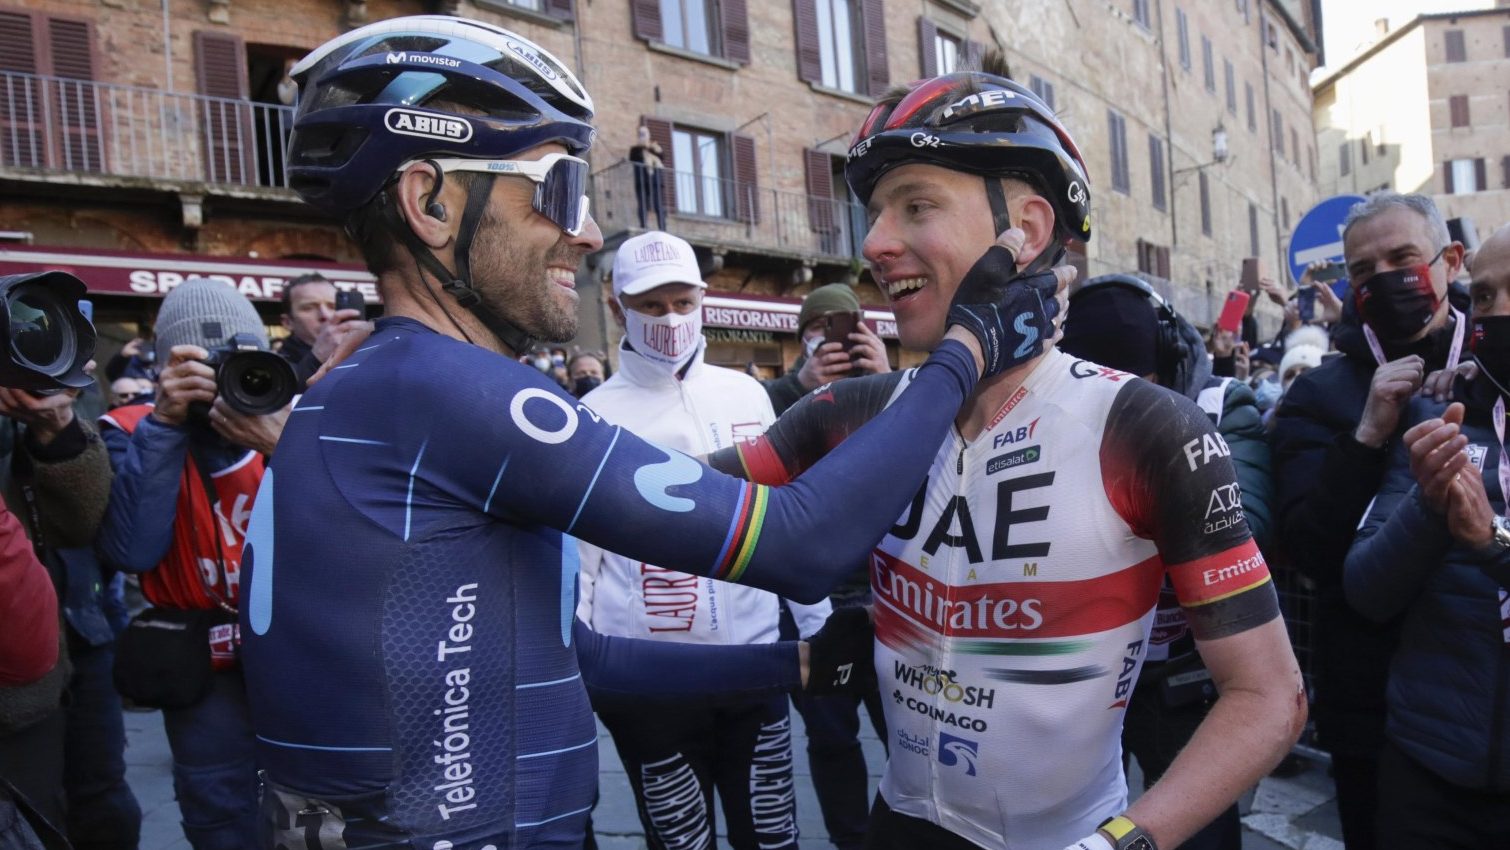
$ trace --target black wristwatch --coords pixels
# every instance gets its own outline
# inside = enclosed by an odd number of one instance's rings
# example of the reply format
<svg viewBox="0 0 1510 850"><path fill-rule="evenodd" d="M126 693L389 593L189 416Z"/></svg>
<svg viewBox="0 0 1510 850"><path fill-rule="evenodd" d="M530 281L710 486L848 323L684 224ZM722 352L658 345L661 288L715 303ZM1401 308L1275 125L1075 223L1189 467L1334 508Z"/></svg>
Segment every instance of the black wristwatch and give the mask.
<svg viewBox="0 0 1510 850"><path fill-rule="evenodd" d="M1157 850L1157 846L1151 837L1140 827L1124 816L1119 816L1108 819L1097 827L1112 837L1115 850Z"/></svg>

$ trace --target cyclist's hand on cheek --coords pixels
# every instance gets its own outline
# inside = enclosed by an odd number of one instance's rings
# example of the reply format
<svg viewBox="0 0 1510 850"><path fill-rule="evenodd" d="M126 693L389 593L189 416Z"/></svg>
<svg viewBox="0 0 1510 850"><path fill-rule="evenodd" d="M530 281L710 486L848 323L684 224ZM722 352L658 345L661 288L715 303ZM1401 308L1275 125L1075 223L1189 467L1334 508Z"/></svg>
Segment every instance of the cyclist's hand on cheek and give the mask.
<svg viewBox="0 0 1510 850"><path fill-rule="evenodd" d="M982 378L992 377L1039 356L1055 334L1053 320L1060 312L1059 291L1066 286L1055 272L1045 272L1023 275L1017 271L1016 258L1025 243L1025 235L1021 229L1011 228L1003 233L964 276L954 297L948 316L948 325L960 327L974 337L983 356Z"/></svg>

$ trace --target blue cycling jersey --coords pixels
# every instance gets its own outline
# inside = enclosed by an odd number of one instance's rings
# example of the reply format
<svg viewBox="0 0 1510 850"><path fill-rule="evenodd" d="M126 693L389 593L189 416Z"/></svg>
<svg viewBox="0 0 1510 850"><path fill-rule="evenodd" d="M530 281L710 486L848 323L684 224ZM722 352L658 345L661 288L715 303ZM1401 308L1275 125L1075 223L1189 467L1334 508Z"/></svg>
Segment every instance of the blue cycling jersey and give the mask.
<svg viewBox="0 0 1510 850"><path fill-rule="evenodd" d="M949 342L921 369L907 396L794 485L773 489L728 477L604 422L527 365L441 335L410 319L382 319L370 341L305 395L291 414L254 506L243 562L243 659L272 827L315 848L324 834L351 847L485 848L579 846L594 793L598 757L588 689L671 695L796 685L795 653L787 646L709 647L600 638L575 620L577 546L572 535L653 564L762 586L795 598L817 598L850 572L904 507L975 377L964 346Z"/></svg>

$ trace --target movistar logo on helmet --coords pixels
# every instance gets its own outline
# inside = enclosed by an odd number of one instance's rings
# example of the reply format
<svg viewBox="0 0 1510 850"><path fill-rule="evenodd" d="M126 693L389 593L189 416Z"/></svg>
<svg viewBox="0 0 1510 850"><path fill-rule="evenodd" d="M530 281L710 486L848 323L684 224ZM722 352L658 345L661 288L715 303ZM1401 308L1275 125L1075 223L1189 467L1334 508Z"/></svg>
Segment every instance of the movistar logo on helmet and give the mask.
<svg viewBox="0 0 1510 850"><path fill-rule="evenodd" d="M993 110L1007 105L1009 101L1015 100L1017 96L1014 92L1002 89L994 89L969 95L943 109L942 120L949 120L978 112Z"/></svg>
<svg viewBox="0 0 1510 850"><path fill-rule="evenodd" d="M559 77L554 70L534 50L527 46L506 38L505 43L509 49L534 68L548 80L555 80Z"/></svg>
<svg viewBox="0 0 1510 850"><path fill-rule="evenodd" d="M461 64L459 60L427 53L412 53L400 51L387 53L386 64L414 63L439 66L451 68L459 68Z"/></svg>
<svg viewBox="0 0 1510 850"><path fill-rule="evenodd" d="M464 142L471 139L473 132L472 123L464 119L440 116L435 114L400 108L389 109L385 116L385 125L392 133L457 142Z"/></svg>

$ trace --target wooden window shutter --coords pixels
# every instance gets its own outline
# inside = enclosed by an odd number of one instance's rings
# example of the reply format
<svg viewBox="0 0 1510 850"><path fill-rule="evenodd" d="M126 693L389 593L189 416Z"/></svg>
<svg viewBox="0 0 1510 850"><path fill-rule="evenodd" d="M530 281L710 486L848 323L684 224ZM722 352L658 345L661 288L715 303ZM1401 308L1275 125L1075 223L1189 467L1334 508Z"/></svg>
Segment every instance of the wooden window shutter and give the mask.
<svg viewBox="0 0 1510 850"><path fill-rule="evenodd" d="M863 5L861 16L864 35L865 63L869 86L869 92L872 97L882 97L890 86L884 5L882 0L862 0Z"/></svg>
<svg viewBox="0 0 1510 850"><path fill-rule="evenodd" d="M88 21L58 18L47 18L47 44L52 76L60 79L52 83L55 120L59 129L57 157L54 165L71 171L103 172L99 93L94 84L94 26Z"/></svg>
<svg viewBox="0 0 1510 850"><path fill-rule="evenodd" d="M1167 280L1171 277L1170 254L1170 248L1166 246L1161 246L1157 248L1157 275Z"/></svg>
<svg viewBox="0 0 1510 850"><path fill-rule="evenodd" d="M546 5L546 11L550 16L559 20L571 20L574 16L573 0L547 0Z"/></svg>
<svg viewBox="0 0 1510 850"><path fill-rule="evenodd" d="M676 164L673 151L673 135L672 124L668 121L646 117L641 120L649 131L652 140L660 145L662 152L663 171L661 177L661 188L663 204L668 213L676 209Z"/></svg>
<svg viewBox="0 0 1510 850"><path fill-rule="evenodd" d="M1475 191L1484 191L1488 189L1486 159L1481 157L1475 159L1475 179L1476 177Z"/></svg>
<svg viewBox="0 0 1510 850"><path fill-rule="evenodd" d="M832 159L828 154L812 149L804 149L805 172L811 230L822 232L832 232L836 225L832 175Z"/></svg>
<svg viewBox="0 0 1510 850"><path fill-rule="evenodd" d="M746 0L721 0L720 6L722 19L724 54L727 59L745 65L751 63L751 34Z"/></svg>
<svg viewBox="0 0 1510 850"><path fill-rule="evenodd" d="M965 40L963 47L964 61L968 67L975 68L979 68L983 59L985 52L985 45L980 42L969 40ZM1053 108L1050 103L1050 108Z"/></svg>
<svg viewBox="0 0 1510 850"><path fill-rule="evenodd" d="M938 30L936 23L925 17L919 17L918 21L919 43L919 51L921 66L921 77L930 78L938 75L938 66L936 40Z"/></svg>
<svg viewBox="0 0 1510 850"><path fill-rule="evenodd" d="M1454 191L1454 182L1452 161L1444 161L1444 194L1452 194Z"/></svg>
<svg viewBox="0 0 1510 850"><path fill-rule="evenodd" d="M1466 127L1470 124L1468 97L1463 94L1449 97L1450 113L1450 123L1452 127Z"/></svg>
<svg viewBox="0 0 1510 850"><path fill-rule="evenodd" d="M11 77L8 85L0 85L0 165L44 168L48 161L46 138L41 120L44 97L39 80ZM0 70L22 74L35 74L39 72L36 44L41 40L34 37L34 16L27 12L0 12Z"/></svg>
<svg viewBox="0 0 1510 850"><path fill-rule="evenodd" d="M661 41L665 38L658 0L631 0L631 10L634 33L636 37L649 41Z"/></svg>
<svg viewBox="0 0 1510 850"><path fill-rule="evenodd" d="M749 223L758 223L760 215L759 192L755 143L751 136L736 134L730 136L736 198L735 208L737 220Z"/></svg>
<svg viewBox="0 0 1510 850"><path fill-rule="evenodd" d="M256 172L249 160L253 150L250 104L246 99L247 71L244 45L240 37L214 32L198 31L193 35L195 67L199 92L208 98L201 101L198 117L203 145L205 178L211 182L228 183L245 183L254 181Z"/></svg>
<svg viewBox="0 0 1510 850"><path fill-rule="evenodd" d="M1507 155L1502 158L1502 188L1510 188L1510 155Z"/></svg>
<svg viewBox="0 0 1510 850"><path fill-rule="evenodd" d="M817 21L816 0L794 0L794 17L798 72L799 79L811 83L822 83L822 63Z"/></svg>

